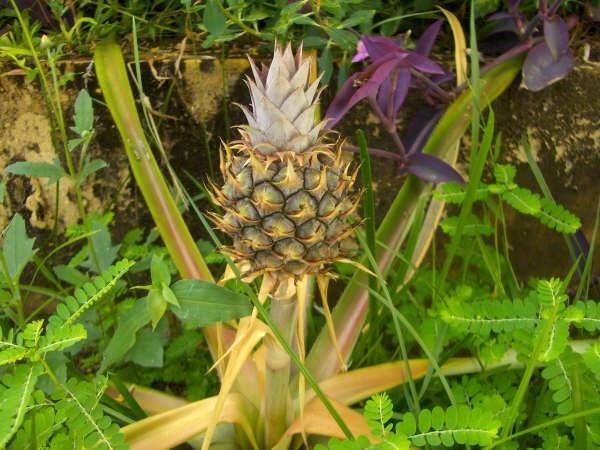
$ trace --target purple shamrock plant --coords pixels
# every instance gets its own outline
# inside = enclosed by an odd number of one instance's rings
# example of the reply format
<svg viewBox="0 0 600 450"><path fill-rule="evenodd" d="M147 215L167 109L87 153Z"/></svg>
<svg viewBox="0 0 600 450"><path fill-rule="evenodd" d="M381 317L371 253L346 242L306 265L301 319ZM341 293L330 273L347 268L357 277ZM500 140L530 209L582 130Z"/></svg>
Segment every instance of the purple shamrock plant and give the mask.
<svg viewBox="0 0 600 450"><path fill-rule="evenodd" d="M488 19L493 25L490 34L506 31L513 32L518 38L520 43L497 59L495 63L521 53L527 53L522 69L524 86L531 91L538 91L563 78L571 71L575 63L575 59L569 48L569 24L556 13L563 0L556 0L549 6L547 0L541 0L538 13L529 21L519 9L521 0L507 0L508 12L502 12L491 15Z"/></svg>
<svg viewBox="0 0 600 450"><path fill-rule="evenodd" d="M442 21L438 20L428 27L415 44L414 50L407 50L403 36L396 39L378 36L361 36L352 62L368 61L367 65L347 79L329 106L325 116L329 121L326 128L334 127L358 102L366 99L375 114L392 139L396 148L394 152L370 147L369 152L374 156L387 158L397 161L400 175L411 173L424 180L435 183L454 181L462 184L463 178L450 165L436 157L420 152L446 108L466 86L466 84L454 88L448 87L447 83L455 79L455 74L446 71L428 57L442 25ZM527 53L522 69L524 84L529 90L537 91L562 78L573 68L574 60L568 45L569 37L567 22L556 14L562 0L557 0L550 6L543 0L537 15L528 21L519 10L520 0L508 0L508 12L495 13L488 20L492 22L491 34L507 31L515 33L519 38L516 44L481 68L482 73L513 57ZM396 126L397 118L410 89L420 91L421 98L425 100L425 106L413 116L404 140L400 137ZM357 147L346 143L345 150L357 152Z"/></svg>

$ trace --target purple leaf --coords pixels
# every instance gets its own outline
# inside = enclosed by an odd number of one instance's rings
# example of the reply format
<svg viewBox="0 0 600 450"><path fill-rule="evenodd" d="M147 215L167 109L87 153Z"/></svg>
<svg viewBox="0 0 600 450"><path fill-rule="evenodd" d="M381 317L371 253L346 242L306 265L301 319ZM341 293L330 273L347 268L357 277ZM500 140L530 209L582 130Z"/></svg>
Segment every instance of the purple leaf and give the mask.
<svg viewBox="0 0 600 450"><path fill-rule="evenodd" d="M544 19L544 39L554 59L559 60L560 56L568 52L569 50L568 44L569 40L568 26L564 20L558 16L555 16L551 19Z"/></svg>
<svg viewBox="0 0 600 450"><path fill-rule="evenodd" d="M536 92L565 77L573 67L576 61L569 51L559 56L558 60L554 59L550 50L547 44L544 42L536 46L529 52L523 65L523 80L527 89Z"/></svg>
<svg viewBox="0 0 600 450"><path fill-rule="evenodd" d="M464 184L464 181L461 175L450 165L438 158L432 155L424 153L413 153L408 156L408 164L407 168L409 172L423 180L434 183L455 182L460 184Z"/></svg>
<svg viewBox="0 0 600 450"><path fill-rule="evenodd" d="M390 74L401 62L398 58L392 57L386 59L382 59L370 65L365 71L354 74L348 78L330 105L326 113L325 118L330 119L324 129L330 129L345 115L348 110L361 100L377 92L377 90ZM372 75L365 81L361 81L370 74Z"/></svg>
<svg viewBox="0 0 600 450"><path fill-rule="evenodd" d="M518 7L521 1L519 0L507 0L508 5L511 10L516 10Z"/></svg>
<svg viewBox="0 0 600 450"><path fill-rule="evenodd" d="M423 56L428 56L431 52L434 43L436 39L442 25L444 21L438 20L430 25L424 33L420 37L417 41L416 44L415 52Z"/></svg>
<svg viewBox="0 0 600 450"><path fill-rule="evenodd" d="M406 98L411 79L410 69L405 68L399 68L396 72L393 77L390 77L383 82L378 92L377 101L381 109L390 120L394 121L400 109ZM393 103L389 102L393 99Z"/></svg>
<svg viewBox="0 0 600 450"><path fill-rule="evenodd" d="M485 19L488 21L495 21L500 20L513 19L513 17L510 13L506 12L497 12L492 14Z"/></svg>
<svg viewBox="0 0 600 450"><path fill-rule="evenodd" d="M589 257L590 245L581 228L580 228L573 234L567 235L573 249L574 255L570 255L573 263L579 258L578 266L578 274L580 277L585 268L587 258Z"/></svg>
<svg viewBox="0 0 600 450"><path fill-rule="evenodd" d="M393 53L401 52L402 50L394 40L390 38L381 36L363 36L360 40L365 47L369 57L373 60L377 60L381 58L389 57Z"/></svg>
<svg viewBox="0 0 600 450"><path fill-rule="evenodd" d="M433 74L444 74L445 72L440 66L428 58L414 52L408 52L405 59L405 63L412 66L416 69L422 72Z"/></svg>
<svg viewBox="0 0 600 450"><path fill-rule="evenodd" d="M494 34L507 31L515 33L518 33L518 28L513 18L497 20L496 22L492 27L487 33L488 36Z"/></svg>
<svg viewBox="0 0 600 450"><path fill-rule="evenodd" d="M406 136L404 142L409 154L420 152L438 122L445 111L445 109L440 110L428 105L424 105L413 117L406 132Z"/></svg>

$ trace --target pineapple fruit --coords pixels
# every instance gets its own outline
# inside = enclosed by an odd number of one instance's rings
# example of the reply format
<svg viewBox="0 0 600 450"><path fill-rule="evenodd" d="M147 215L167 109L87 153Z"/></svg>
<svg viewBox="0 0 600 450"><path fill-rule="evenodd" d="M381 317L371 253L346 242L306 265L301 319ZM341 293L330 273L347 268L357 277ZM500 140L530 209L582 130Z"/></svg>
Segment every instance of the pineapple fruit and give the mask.
<svg viewBox="0 0 600 450"><path fill-rule="evenodd" d="M304 275L328 275L331 263L352 257L358 248L353 232L359 221L356 214L359 198L353 187L358 169L351 169L351 162L343 162L341 145L327 142L321 132L326 122L315 123L315 112L320 91L318 87L319 79L309 83L311 61L302 59L302 49L294 55L289 44L284 50L276 45L273 60L269 67L258 68L250 59L254 79L247 79L252 101L251 108L241 106L249 124L239 127L241 140L222 145L220 168L224 181L220 187L210 181L213 200L224 210L224 215L210 214L217 227L232 238L233 244L223 250L234 259L244 276L248 278L268 273L278 278L298 279Z"/></svg>

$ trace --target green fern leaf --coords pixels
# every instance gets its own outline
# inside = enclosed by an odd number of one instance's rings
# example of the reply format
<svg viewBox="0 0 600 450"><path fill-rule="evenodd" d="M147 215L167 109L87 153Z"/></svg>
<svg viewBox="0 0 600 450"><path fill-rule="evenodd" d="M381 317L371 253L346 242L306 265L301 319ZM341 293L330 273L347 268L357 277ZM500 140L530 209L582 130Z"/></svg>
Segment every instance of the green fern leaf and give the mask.
<svg viewBox="0 0 600 450"><path fill-rule="evenodd" d="M486 217L483 223L473 214L470 214L466 219L462 229L462 233L467 236L478 236L485 235L483 236L491 235L494 231ZM445 233L451 236L455 234L458 224L459 216L454 216L452 217L448 217L441 221L440 226Z"/></svg>
<svg viewBox="0 0 600 450"><path fill-rule="evenodd" d="M518 329L534 330L539 321L537 304L531 297L524 300L492 300L483 302L459 303L450 304L441 311L441 318L458 331L486 336L491 332L498 333L511 333Z"/></svg>
<svg viewBox="0 0 600 450"><path fill-rule="evenodd" d="M43 370L40 364L34 364L30 365L17 365L13 374L4 376L1 380L0 387L0 448L4 448L19 428L24 418L25 413L31 401L31 395L38 377Z"/></svg>
<svg viewBox="0 0 600 450"><path fill-rule="evenodd" d="M502 194L502 198L514 208L523 214L532 215L537 215L541 209L541 201L538 195L524 188L518 188L507 191Z"/></svg>
<svg viewBox="0 0 600 450"><path fill-rule="evenodd" d="M461 204L464 200L466 194L464 187L454 182L445 183L438 186L433 195L435 199L452 204ZM475 200L483 200L487 198L488 194L488 189L486 185L481 182L475 193Z"/></svg>
<svg viewBox="0 0 600 450"><path fill-rule="evenodd" d="M63 326L68 326L74 323L83 313L97 302L111 290L120 278L124 276L133 265L133 261L123 259L98 276L91 282L85 283L83 286L76 289L74 295L66 298L63 303L58 304L55 314L49 318L49 322L56 327Z"/></svg>
<svg viewBox="0 0 600 450"><path fill-rule="evenodd" d="M550 307L557 307L564 303L568 300L568 296L564 292L564 287L562 281L556 278L553 278L549 280L539 280L536 287L536 293L540 304Z"/></svg>
<svg viewBox="0 0 600 450"><path fill-rule="evenodd" d="M494 176L496 180L496 183L505 185L509 185L513 182L516 175L516 169L514 166L507 164L496 164L494 167Z"/></svg>
<svg viewBox="0 0 600 450"><path fill-rule="evenodd" d="M49 324L44 335L40 338L40 344L36 352L41 356L48 352L66 349L78 342L87 338L87 332L82 324L76 324L70 327L58 327L58 328L51 324Z"/></svg>
<svg viewBox="0 0 600 450"><path fill-rule="evenodd" d="M367 401L364 410L364 415L374 435L381 437L385 437L385 435L391 431L392 425L387 423L390 421L393 415L393 404L387 393L381 393L375 395Z"/></svg>
<svg viewBox="0 0 600 450"><path fill-rule="evenodd" d="M592 301L587 301L583 302L578 302L576 306L582 313L582 318L574 323L575 326L582 328L589 332L592 332L600 330L600 304L596 302Z"/></svg>
<svg viewBox="0 0 600 450"><path fill-rule="evenodd" d="M56 401L57 421L63 421L73 434L83 441L86 448L110 450L126 450L128 446L123 435L116 424L112 423L109 417L105 415L102 406L99 401L106 385L106 379L98 379L94 382L80 381L72 377L66 384L61 384L61 388L56 390L53 395Z"/></svg>
<svg viewBox="0 0 600 450"><path fill-rule="evenodd" d="M582 355L582 357L585 365L600 383L600 340L596 340Z"/></svg>
<svg viewBox="0 0 600 450"><path fill-rule="evenodd" d="M432 410L423 409L419 415L418 424L412 412L405 414L402 421L397 424L396 429L397 433L408 437L412 445L419 447L430 445L435 446L443 445L449 447L455 444L476 446L485 446L491 444L497 434L499 426L499 421L495 419L490 411L477 408L470 408L465 405L457 406L451 406L447 410L437 407Z"/></svg>
<svg viewBox="0 0 600 450"><path fill-rule="evenodd" d="M581 226L581 222L579 218L567 210L562 206L547 198L541 198L541 209L539 213L539 220L545 225L561 233L566 233L571 234L576 232Z"/></svg>
<svg viewBox="0 0 600 450"><path fill-rule="evenodd" d="M553 393L552 399L557 405L557 411L560 415L564 415L573 411L573 394L574 384L571 378L571 368L578 363L578 356L571 352L567 351L548 364L541 372L543 378L548 381L548 386Z"/></svg>
<svg viewBox="0 0 600 450"><path fill-rule="evenodd" d="M23 345L23 333L19 333L18 335L14 336L14 330L10 329L7 335L3 336L2 330L0 327L0 366L14 363L27 357L31 353L31 349Z"/></svg>

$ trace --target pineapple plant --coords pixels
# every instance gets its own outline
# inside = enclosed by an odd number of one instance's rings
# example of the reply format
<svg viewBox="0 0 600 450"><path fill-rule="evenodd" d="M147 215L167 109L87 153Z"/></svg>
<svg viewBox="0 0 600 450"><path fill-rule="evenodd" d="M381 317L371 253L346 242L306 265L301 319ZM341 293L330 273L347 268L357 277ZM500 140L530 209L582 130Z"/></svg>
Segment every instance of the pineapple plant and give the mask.
<svg viewBox="0 0 600 450"><path fill-rule="evenodd" d="M270 315L289 343L296 342L300 357L304 357L303 292L309 275L316 275L321 288L332 275L331 263L351 258L359 247L352 232L360 223L356 212L360 198L354 187L358 169L344 160L340 143L328 141L323 131L327 121L316 121L320 77L310 82L311 60L302 58L302 47L294 54L289 44L284 50L276 44L271 66L260 68L250 59L253 78L247 78L252 107L240 106L249 123L238 128L242 139L222 146L220 165L223 182L220 186L210 181L213 201L222 208L224 214L209 213L216 226L231 237L233 243L222 250L233 258L244 279L248 280L263 275L263 284L271 298ZM264 415L263 441L266 448L272 448L282 437L295 413L289 394L291 370L289 357L272 336L265 336L265 392L262 408ZM303 381L299 388L303 391Z"/></svg>
<svg viewBox="0 0 600 450"><path fill-rule="evenodd" d="M232 238L233 244L223 250L234 259L244 276L249 278L268 273L278 280L297 280L306 275L330 275L331 263L351 257L359 247L352 233L359 222L356 216L359 198L353 187L358 170L351 168L351 162L344 162L340 143L329 143L322 131L327 121L316 122L315 113L320 92L318 85L321 77L309 83L311 60L302 58L301 47L294 56L290 44L284 49L276 45L272 62L269 67L259 68L250 60L254 79L247 79L252 101L251 107L241 106L249 124L239 127L241 139L222 146L220 169L224 182L220 187L211 181L212 200L223 209L224 215L210 214L216 226Z"/></svg>

